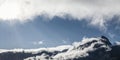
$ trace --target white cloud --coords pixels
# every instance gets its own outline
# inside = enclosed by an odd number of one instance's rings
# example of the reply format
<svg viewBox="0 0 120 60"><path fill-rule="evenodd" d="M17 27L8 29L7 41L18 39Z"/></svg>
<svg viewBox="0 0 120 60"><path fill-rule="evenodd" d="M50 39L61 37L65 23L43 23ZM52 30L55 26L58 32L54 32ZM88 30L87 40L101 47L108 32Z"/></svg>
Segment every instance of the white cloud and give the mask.
<svg viewBox="0 0 120 60"><path fill-rule="evenodd" d="M43 44L43 41L39 41L38 44Z"/></svg>
<svg viewBox="0 0 120 60"><path fill-rule="evenodd" d="M73 46L69 45L63 45L61 46L54 47L48 48L44 48L32 49L13 49L9 50L5 49L0 49L0 53L9 52L23 52L24 50L25 53L29 53L36 54L43 51L53 52L56 51L62 51L66 49L68 49Z"/></svg>
<svg viewBox="0 0 120 60"><path fill-rule="evenodd" d="M32 43L35 45L40 45L44 43L43 41L37 41Z"/></svg>
<svg viewBox="0 0 120 60"><path fill-rule="evenodd" d="M65 45L67 42L66 40L62 40L62 41Z"/></svg>
<svg viewBox="0 0 120 60"><path fill-rule="evenodd" d="M118 41L114 42L118 45L120 45L120 41Z"/></svg>
<svg viewBox="0 0 120 60"><path fill-rule="evenodd" d="M84 18L88 18L87 21L89 21L91 25L95 26L99 26L101 28L105 29L106 23L108 21L115 15L120 15L120 7L119 9L120 4L120 0L58 0L60 1L56 0L0 0L0 19L5 20L18 20L23 21L27 20L32 19L36 16L41 15L43 15L48 18L53 18L54 16L58 16L64 18L65 18L65 15L68 14L74 19L82 20ZM90 19L92 20L89 20Z"/></svg>

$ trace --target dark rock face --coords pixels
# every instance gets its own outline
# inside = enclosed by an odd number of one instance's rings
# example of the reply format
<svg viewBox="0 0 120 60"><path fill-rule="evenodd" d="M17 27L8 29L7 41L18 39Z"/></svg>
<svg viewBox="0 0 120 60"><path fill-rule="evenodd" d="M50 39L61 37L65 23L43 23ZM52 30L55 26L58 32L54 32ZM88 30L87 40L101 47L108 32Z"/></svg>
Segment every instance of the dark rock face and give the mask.
<svg viewBox="0 0 120 60"><path fill-rule="evenodd" d="M62 51L56 51L52 52L42 51L36 54L29 53L25 53L24 51L22 52L14 52L16 53L12 52L8 52L0 53L0 60L24 60L26 58L40 55L44 54L49 55L48 57L53 55L55 55L61 52ZM46 58L47 58L47 57L46 57Z"/></svg>
<svg viewBox="0 0 120 60"><path fill-rule="evenodd" d="M57 57L61 59L59 59L55 59L54 56L55 56L62 53L64 56L65 54L63 53L69 52L69 49L71 48L65 49L64 49L61 51L56 51L58 50L52 51L46 51L44 50L39 52L35 54L31 53L32 52L28 52L26 53L25 51L21 52L4 52L0 53L0 60L23 60L30 57L34 57L38 56L45 55L45 59L48 60L48 59L50 60L120 60L120 45L114 45L114 46L110 43L109 39L104 36L103 36L98 40L100 41L96 40L92 40L85 43L81 45L79 45L71 50L70 51L70 52L74 51L83 50L83 51L85 50L88 55L86 56L82 56L84 57L78 56L73 58L69 58L63 59L65 58L63 57ZM91 45L93 50L87 51L84 49L89 48L91 49ZM43 59L38 59L34 58L33 60L41 60ZM64 58L62 59L60 58ZM30 60L29 58L28 60Z"/></svg>
<svg viewBox="0 0 120 60"><path fill-rule="evenodd" d="M110 52L110 56L112 60L120 60L120 45L115 45L117 46L112 46L112 50Z"/></svg>
<svg viewBox="0 0 120 60"><path fill-rule="evenodd" d="M0 60L23 60L23 59L31 56L35 56L30 53L19 52L15 53L11 52L4 52L6 53L1 53L0 56Z"/></svg>

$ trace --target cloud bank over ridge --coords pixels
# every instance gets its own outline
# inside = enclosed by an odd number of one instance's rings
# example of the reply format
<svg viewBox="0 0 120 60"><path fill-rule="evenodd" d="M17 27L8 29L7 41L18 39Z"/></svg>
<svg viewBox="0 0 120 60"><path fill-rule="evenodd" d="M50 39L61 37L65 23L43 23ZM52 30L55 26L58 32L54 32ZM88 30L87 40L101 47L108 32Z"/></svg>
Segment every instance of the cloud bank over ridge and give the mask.
<svg viewBox="0 0 120 60"><path fill-rule="evenodd" d="M68 15L73 19L75 19L79 20L86 19L89 23L90 21L90 24L94 26L98 26L104 28L105 28L106 24L109 20L111 20L112 17L114 17L114 15L118 15L119 17L120 13L120 7L119 9L120 4L120 1L118 0L113 0L115 1L111 0L62 0L58 1L54 0L33 0L35 1L31 0L0 0L0 19L3 20L17 20L22 21L34 19L37 16L45 16L43 17L51 19L56 16L63 18L66 18L67 14Z"/></svg>
<svg viewBox="0 0 120 60"><path fill-rule="evenodd" d="M106 37L102 36L103 37L93 38L85 38L80 42L76 42L71 45L65 45L51 48L47 48L33 49L22 49L6 50L0 50L0 59L4 60L8 60L10 56L10 59L13 60L17 60L15 59L24 60L22 59L27 60L40 60L38 59L42 60L40 59L45 60L97 60L95 59L104 60L108 60L112 58L110 57L108 52L111 51L111 45L112 45ZM5 56L8 56L8 58L5 58ZM106 56L107 54L107 58ZM20 57L21 56L23 57ZM17 57L19 58L16 58Z"/></svg>

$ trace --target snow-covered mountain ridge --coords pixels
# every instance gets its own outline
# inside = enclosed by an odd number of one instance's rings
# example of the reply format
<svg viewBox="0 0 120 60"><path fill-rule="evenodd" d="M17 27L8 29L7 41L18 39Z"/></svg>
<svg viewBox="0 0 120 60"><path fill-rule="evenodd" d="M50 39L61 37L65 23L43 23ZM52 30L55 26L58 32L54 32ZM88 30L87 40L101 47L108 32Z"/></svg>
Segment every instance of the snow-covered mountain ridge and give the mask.
<svg viewBox="0 0 120 60"><path fill-rule="evenodd" d="M120 55L120 46L118 45L114 45L114 46L110 43L109 39L104 36L100 37L94 38L82 38L84 39L80 42L75 42L71 45L65 45L51 48L47 48L31 49L20 49L6 50L2 50L1 48L0 53L0 60L119 60L120 58L119 59Z"/></svg>

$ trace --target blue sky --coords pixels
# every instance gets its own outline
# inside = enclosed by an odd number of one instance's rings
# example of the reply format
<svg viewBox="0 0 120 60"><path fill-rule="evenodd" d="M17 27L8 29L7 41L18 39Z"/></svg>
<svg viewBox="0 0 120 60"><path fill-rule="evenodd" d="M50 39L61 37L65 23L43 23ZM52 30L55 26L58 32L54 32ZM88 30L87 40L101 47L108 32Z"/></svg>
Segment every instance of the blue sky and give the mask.
<svg viewBox="0 0 120 60"><path fill-rule="evenodd" d="M114 17L112 21L108 22L106 29L107 28L106 32L105 30L101 30L101 28L89 25L89 22L88 22L84 20L81 21L77 20L72 20L67 18L65 19L59 17L55 17L51 20L46 20L43 18L39 16L40 17L36 17L33 21L29 21L25 23L16 22L12 24L8 21L7 22L5 21L1 21L0 24L0 48L6 49L17 48L33 48L48 47L52 47L62 45L72 44L74 42L82 40L83 37L100 37L102 35L107 36L110 40L112 42L119 41L120 37L119 38L120 32L120 24L114 21L114 19L116 19L116 16L115 18Z"/></svg>
<svg viewBox="0 0 120 60"><path fill-rule="evenodd" d="M120 0L90 0L58 0L60 1L52 0L0 0L0 49L4 49L23 48L34 48L47 47L51 47L61 45L72 44L73 42L82 40L83 37L99 37L102 35L103 35L109 38L112 43L119 41L120 37L119 38L120 32L120 7L119 9L120 4Z"/></svg>

